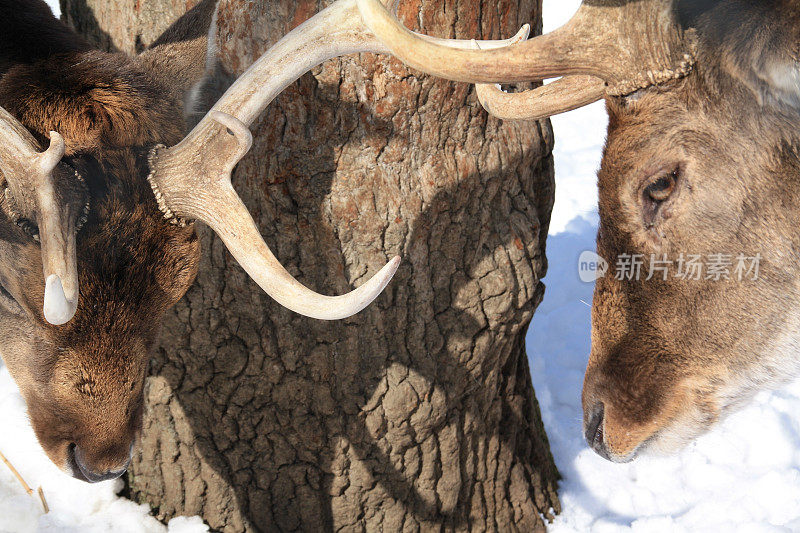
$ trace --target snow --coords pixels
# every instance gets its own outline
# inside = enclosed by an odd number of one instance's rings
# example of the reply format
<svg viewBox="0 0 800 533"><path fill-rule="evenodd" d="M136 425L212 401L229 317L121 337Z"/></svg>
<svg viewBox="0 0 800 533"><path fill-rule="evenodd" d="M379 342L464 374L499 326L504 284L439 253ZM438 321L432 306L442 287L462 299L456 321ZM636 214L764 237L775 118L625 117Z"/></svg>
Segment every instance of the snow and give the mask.
<svg viewBox="0 0 800 533"><path fill-rule="evenodd" d="M547 251L550 269L546 279L546 295L535 315L527 339L532 376L554 457L564 479L559 488L563 511L550 529L555 532L613 532L740 531L757 532L800 531L800 380L776 392L759 394L751 405L731 417L674 457L643 457L630 464L616 465L602 459L587 447L582 436L581 386L590 348L590 308L593 286L580 281L577 266L580 253L594 248L597 226L596 171L599 165L607 120L601 103L553 118L556 143L555 150L557 193ZM545 30L552 29L567 20L580 4L578 0L544 0Z"/></svg>
<svg viewBox="0 0 800 533"><path fill-rule="evenodd" d="M60 9L59 0L45 0L46 2L50 7L56 17L60 17L61 13Z"/></svg>
<svg viewBox="0 0 800 533"><path fill-rule="evenodd" d="M580 393L589 350L590 307L593 287L578 280L577 259L583 250L593 250L597 224L596 179L607 119L601 103L553 118L556 140L555 156L558 187L548 247L549 267L546 296L533 321L527 338L532 375L555 460L564 478L560 490L563 511L551 528L556 532L786 531L800 531L800 381L774 393L761 393L752 404L674 457L643 457L631 464L617 465L605 461L589 450L582 439ZM0 463L0 532L58 531L91 532L95 531L191 533L208 530L199 518L175 518L167 528L150 516L148 507L117 497L121 481L89 485L69 478L55 468L40 449L27 420L24 403L6 369L0 367L0 448L34 490L42 486L51 511L44 515L37 496L28 496L10 471ZM565 22L578 7L579 0L544 0L546 30ZM48 0L58 16L58 0Z"/></svg>
<svg viewBox="0 0 800 533"><path fill-rule="evenodd" d="M28 420L24 402L6 368L0 364L0 450L34 491L33 497L27 494L18 480L4 464L0 464L0 532L98 532L117 531L121 533L196 533L209 531L199 518L176 518L171 521L168 528L151 516L149 507L115 496L122 487L121 479L92 485L77 480L62 473L46 456L38 443ZM51 511L45 514L35 491L41 486Z"/></svg>

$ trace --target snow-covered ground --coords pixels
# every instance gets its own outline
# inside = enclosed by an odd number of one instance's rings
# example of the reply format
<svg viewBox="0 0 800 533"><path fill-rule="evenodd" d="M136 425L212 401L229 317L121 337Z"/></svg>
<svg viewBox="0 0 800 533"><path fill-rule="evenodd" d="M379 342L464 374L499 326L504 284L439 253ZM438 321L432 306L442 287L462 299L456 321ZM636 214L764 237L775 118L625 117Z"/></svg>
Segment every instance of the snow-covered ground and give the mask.
<svg viewBox="0 0 800 533"><path fill-rule="evenodd" d="M563 511L551 529L558 532L675 531L800 531L800 381L778 392L759 395L753 405L735 415L679 455L671 458L644 458L627 465L615 465L600 459L582 441L580 391L589 349L589 309L593 287L578 280L577 259L582 250L593 250L597 222L595 172L599 163L606 122L605 111L600 103L553 119L556 137L557 194L548 248L550 267L546 297L535 317L528 338L532 375L555 458L564 478L561 488ZM8 469L0 463L0 532L55 531L96 532L162 532L168 530L148 515L148 508L114 496L120 482L89 485L67 478L52 465L41 450L26 419L25 406L5 368L0 369L0 451L10 459L33 489L42 486L52 511L45 516L38 499L27 495ZM545 26L551 29L567 20L577 8L579 0L545 0ZM206 531L200 519L177 519L168 525L171 532ZM57 0L48 1L58 13Z"/></svg>
<svg viewBox="0 0 800 533"><path fill-rule="evenodd" d="M91 485L74 479L61 472L47 458L37 441L27 418L25 404L5 367L0 362L0 451L18 471L35 493L30 497L8 468L0 462L0 532L7 533L45 532L104 533L112 531L123 533L166 533L167 528L150 515L150 508L116 496L123 483L118 480ZM209 530L199 518L177 518L169 523L169 533L201 533ZM51 512L45 514L36 492L41 486Z"/></svg>

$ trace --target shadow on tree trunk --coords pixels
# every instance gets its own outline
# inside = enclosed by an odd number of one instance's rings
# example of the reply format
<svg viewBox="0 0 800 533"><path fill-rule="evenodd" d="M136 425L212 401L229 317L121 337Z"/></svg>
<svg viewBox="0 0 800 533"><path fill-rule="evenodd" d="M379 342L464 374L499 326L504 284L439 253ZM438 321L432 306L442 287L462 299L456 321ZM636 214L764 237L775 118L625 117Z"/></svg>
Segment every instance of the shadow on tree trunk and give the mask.
<svg viewBox="0 0 800 533"><path fill-rule="evenodd" d="M331 530L347 524L333 500L346 495L353 480L361 484L355 491L398 504L396 524L413 523L464 530L480 524L529 530L543 527L539 512L551 517L551 508L558 509L555 470L531 386L524 343L528 320L543 294L544 257L542 253L551 200L546 189L533 197L533 212L500 206L508 201L501 169L471 175L438 192L418 217L401 247L404 262L386 294L360 315L341 323L322 323L289 314L261 296L249 280L235 297L258 301L264 319L252 327L273 333L262 362L243 355L253 350L251 339L236 345L236 335L211 342L219 347L215 359L206 361L207 369L233 367L241 370L224 381L213 379L216 369L187 387L187 373L203 372L201 363L175 371L184 357L164 354L169 370L162 373L186 417L202 458L234 493L246 527L264 530ZM291 272L319 291L338 294L346 290L353 273L328 274L347 262L335 232L320 233L329 215L317 199L330 197L336 157L332 150L313 152L311 163L301 148L290 142L288 158L269 171L266 186L257 187L279 209L298 211L296 220L282 224L283 212L263 213L264 205L257 200L249 206L261 223L266 240ZM486 264L500 260L512 248L537 270L521 277L530 285L523 287L514 277L486 285L496 291L488 303L468 298L469 308L460 309L457 295L472 291ZM272 401L257 398L264 379L246 369L287 365L280 344L293 345L290 383L273 390ZM419 306L430 308L439 338L408 343L405 330ZM392 127L375 118L366 107L330 102L318 115L359 116L377 132ZM314 255L318 247L326 249L325 266L308 272L297 266L297 257ZM370 522L367 514L385 505L368 497L351 513L353 524ZM422 266L434 280L431 291L414 292L415 272ZM311 244L284 228L293 226L314 228ZM317 405L313 389L328 388L332 406ZM336 138L333 128L319 129L311 115L305 129ZM531 171L546 174L552 162L545 156ZM301 354L319 354L305 373ZM506 166L517 169L531 154L520 154ZM259 429L265 419L272 421L263 445ZM301 168L310 165L322 171L307 179ZM499 325L507 331L500 340L487 333ZM247 177L258 163L252 156L244 162ZM451 216L450 231L440 229L444 212ZM253 387L245 402L236 399L243 387ZM253 427L249 444L242 440L242 427ZM516 324L501 324L508 313L519 317ZM226 413L217 422L209 404ZM488 508L475 516L475 500ZM224 407L229 402L237 405L235 416ZM480 340L498 345L475 349ZM501 503L492 511L483 499ZM241 327L247 317L229 318ZM445 255L441 265L433 259L438 252ZM362 463L354 480L354 462ZM343 486L341 470L349 472ZM446 270L453 256L459 261ZM209 288L201 278L200 291ZM213 527L230 526L225 520Z"/></svg>
<svg viewBox="0 0 800 533"><path fill-rule="evenodd" d="M112 36L103 29L85 0L71 0L67 2L64 0L60 0L60 7L62 13L61 20L68 24L79 33L85 37L91 44L102 50L109 52L116 53L120 51L115 45Z"/></svg>

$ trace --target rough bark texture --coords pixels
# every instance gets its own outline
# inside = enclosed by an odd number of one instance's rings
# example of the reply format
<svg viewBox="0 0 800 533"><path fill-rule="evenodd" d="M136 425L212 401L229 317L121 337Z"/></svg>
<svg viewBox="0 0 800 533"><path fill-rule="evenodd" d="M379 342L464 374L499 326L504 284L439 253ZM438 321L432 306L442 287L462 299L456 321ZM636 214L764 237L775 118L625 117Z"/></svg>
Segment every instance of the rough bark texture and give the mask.
<svg viewBox="0 0 800 533"><path fill-rule="evenodd" d="M538 530L558 507L557 478L530 379L524 343L525 332L543 292L545 237L554 195L550 123L501 123L482 112L471 87L415 75L394 60L367 54L326 63L288 89L253 127L257 142L233 179L276 255L303 283L324 293L342 293L364 281L396 253L404 262L384 296L360 315L334 324L307 319L280 308L258 289L206 229L201 230L204 252L199 281L165 321L162 347L155 356L148 384L144 436L130 476L131 495L152 505L161 518L197 513L218 530ZM195 2L180 0L61 0L66 19L103 46L129 52L146 45ZM401 14L406 24L440 36L497 38L511 36L523 22L540 19L539 0L402 0ZM226 67L238 74L282 35L326 5L318 0L221 1L219 24Z"/></svg>

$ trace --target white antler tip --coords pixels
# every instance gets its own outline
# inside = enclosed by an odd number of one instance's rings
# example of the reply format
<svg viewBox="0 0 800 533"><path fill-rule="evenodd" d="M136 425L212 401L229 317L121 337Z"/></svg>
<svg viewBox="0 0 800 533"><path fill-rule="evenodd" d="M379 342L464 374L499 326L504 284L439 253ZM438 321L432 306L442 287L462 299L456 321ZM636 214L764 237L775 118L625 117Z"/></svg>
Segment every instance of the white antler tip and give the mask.
<svg viewBox="0 0 800 533"><path fill-rule="evenodd" d="M375 289L372 296L369 300L369 304L380 295L392 279L400 265L401 261L400 256L395 256L376 274L374 278L376 282Z"/></svg>
<svg viewBox="0 0 800 533"><path fill-rule="evenodd" d="M60 277L56 275L49 275L46 281L43 312L46 320L52 325L59 326L65 324L71 320L75 313L76 306L67 300Z"/></svg>
<svg viewBox="0 0 800 533"><path fill-rule="evenodd" d="M382 285L381 291L386 287L393 277L399 267L401 260L401 256L394 256L383 268L381 274L384 278L384 282Z"/></svg>
<svg viewBox="0 0 800 533"><path fill-rule="evenodd" d="M527 23L522 26L520 30L514 38L518 42L524 41L528 39L530 35L531 29L531 25Z"/></svg>
<svg viewBox="0 0 800 533"><path fill-rule="evenodd" d="M365 284L352 294L361 293L362 297L353 301L352 305L343 307L338 306L321 314L300 313L310 317L326 320L336 320L346 318L355 315L377 299L391 281L399 266L401 261L400 256L395 256L372 278ZM337 298L346 298L346 296Z"/></svg>
<svg viewBox="0 0 800 533"><path fill-rule="evenodd" d="M66 149L65 145L65 141L62 135L54 131L50 131L50 145L47 150L47 153L51 153L60 160L64 156Z"/></svg>
<svg viewBox="0 0 800 533"><path fill-rule="evenodd" d="M64 138L58 132L52 131L50 133L50 144L46 151L40 154L40 167L43 173L48 174L55 168L64 156L66 150Z"/></svg>

